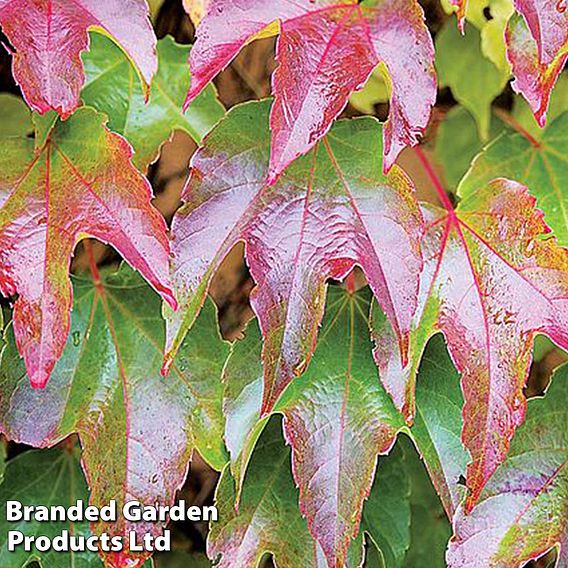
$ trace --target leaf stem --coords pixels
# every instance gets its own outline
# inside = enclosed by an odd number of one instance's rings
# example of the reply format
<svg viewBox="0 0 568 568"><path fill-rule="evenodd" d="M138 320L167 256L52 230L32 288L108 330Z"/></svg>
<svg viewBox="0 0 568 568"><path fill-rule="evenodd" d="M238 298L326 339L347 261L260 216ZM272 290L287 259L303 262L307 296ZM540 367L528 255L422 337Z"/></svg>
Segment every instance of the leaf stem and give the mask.
<svg viewBox="0 0 568 568"><path fill-rule="evenodd" d="M514 118L511 114L504 110L496 108L494 111L497 117L510 126L517 132L523 136L536 148L541 146L540 142L526 129Z"/></svg>
<svg viewBox="0 0 568 568"><path fill-rule="evenodd" d="M347 276L345 280L345 284L347 292L351 295L355 293L356 289L356 287L354 269L352 269L350 273Z"/></svg>
<svg viewBox="0 0 568 568"><path fill-rule="evenodd" d="M88 257L89 265L93 279L93 281L96 287L100 286L101 282L100 275L94 255L92 244L90 239L85 239L83 245Z"/></svg>
<svg viewBox="0 0 568 568"><path fill-rule="evenodd" d="M425 171L432 183L443 205L451 215L454 211L454 207L445 190L441 180L428 158L420 146L415 146L413 149L421 163Z"/></svg>

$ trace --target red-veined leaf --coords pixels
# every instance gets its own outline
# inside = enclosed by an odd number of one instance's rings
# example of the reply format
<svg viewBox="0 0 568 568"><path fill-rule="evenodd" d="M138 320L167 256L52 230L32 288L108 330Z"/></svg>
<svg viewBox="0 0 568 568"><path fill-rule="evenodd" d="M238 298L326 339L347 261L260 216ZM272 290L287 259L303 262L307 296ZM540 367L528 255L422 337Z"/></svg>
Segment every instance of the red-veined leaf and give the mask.
<svg viewBox="0 0 568 568"><path fill-rule="evenodd" d="M306 372L291 383L277 403L275 411L284 413L284 430L286 439L291 446L294 477L300 489L300 507L307 520L311 532L322 547L330 567L342 566L351 540L358 533L363 503L369 494L375 472L378 454L387 454L394 443L397 431L405 424L380 383L373 360L368 321L371 295L369 289L353 294L333 286L329 292L328 305L316 351Z"/></svg>
<svg viewBox="0 0 568 568"><path fill-rule="evenodd" d="M515 80L511 86L524 97L530 105L536 119L540 126L544 126L549 102L552 90L568 58L568 11L562 0L514 0L514 6L518 13L510 18L506 30L507 57L511 65ZM449 0L457 9L459 27L463 33L468 0Z"/></svg>
<svg viewBox="0 0 568 568"><path fill-rule="evenodd" d="M31 107L41 113L53 109L65 117L70 115L79 105L79 92L84 81L84 74L80 53L88 47L88 28L98 28L117 42L136 66L144 84L148 87L157 67L155 48L156 40L148 16L148 6L144 0L0 0L0 25L15 49L13 64L13 76L22 89L25 99Z"/></svg>
<svg viewBox="0 0 568 568"><path fill-rule="evenodd" d="M17 352L11 326L6 326L0 370L0 431L11 440L39 447L50 447L76 432L81 440L83 466L90 490L90 504L100 507L116 499L119 512L127 501L136 500L147 506L172 505L177 491L184 481L193 451L197 450L212 467L221 470L227 461L223 442L222 385L220 379L222 367L228 355L229 346L219 336L215 306L209 301L180 351L167 381L160 374L165 327L161 314L161 301L140 276L125 265L116 273L103 273L94 280L74 278L75 295L71 323L72 333L45 389L39 392L31 387ZM92 525L93 533L123 536L129 533L160 535L165 523L132 522L120 515L117 523L101 521ZM104 555L108 568L137 568L150 553L135 553L127 549L121 553Z"/></svg>
<svg viewBox="0 0 568 568"><path fill-rule="evenodd" d="M235 486L228 466L223 472L216 491L216 504L219 510L219 522L211 523L207 546L209 557L221 568L257 568L265 553L272 553L275 565L281 568L329 568L321 546L310 535L306 522L300 513L297 502L298 495L290 470L290 452L282 438L278 421L274 417L263 432L253 456L242 491L239 507L235 508ZM343 568L361 568L363 561L362 539L358 538L352 543Z"/></svg>
<svg viewBox="0 0 568 568"><path fill-rule="evenodd" d="M568 250L557 245L554 238L542 239L549 230L526 187L502 178L463 194L459 207L454 211L446 198L447 211L429 206L424 210L428 229L422 244L425 263L415 325L411 333L409 365L403 369L396 351L396 343L388 338L386 326L378 328L376 358L381 370L381 377L398 406L410 420L414 413L414 386L416 371L424 346L431 333L440 330L445 334L451 356L461 375L465 400L462 438L473 459L467 470L467 482L470 490L466 509L471 509L489 478L506 457L511 436L523 420L526 404L523 389L530 365L533 337L542 332L564 348L568 347Z"/></svg>
<svg viewBox="0 0 568 568"><path fill-rule="evenodd" d="M191 176L182 196L185 204L177 213L173 222L173 257L172 278L182 309L174 314L168 313L168 338L165 368L199 311L214 271L237 241L245 240L247 261L257 286L252 292L251 302L263 333L264 388L262 412L268 413L288 383L305 369L315 346L317 331L324 309L327 278L342 279L357 263L362 267L374 292L394 327L402 357L406 354L409 325L415 308L419 274L422 266L419 243L422 232L422 220L409 179L396 167L385 177L381 171L379 124L371 118L339 122L325 139L308 155L301 158L288 169L275 186L265 184L269 158L268 101L237 106L206 138L204 147L193 157Z"/></svg>
<svg viewBox="0 0 568 568"><path fill-rule="evenodd" d="M78 241L86 236L91 236L114 246L134 268L138 269L153 287L175 308L175 301L170 290L168 270L169 247L164 220L150 202L152 195L150 184L131 164L132 149L126 141L106 128L103 117L90 109L82 109L67 121L54 123L46 118L37 122L36 142L24 136L3 138L0 162L0 290L4 296L19 294L14 306L14 329L19 351L23 355L31 382L35 387L43 387L63 349L69 330L69 313L72 302L72 291L68 273L71 256Z"/></svg>
<svg viewBox="0 0 568 568"><path fill-rule="evenodd" d="M329 129L333 121L345 106L351 93L364 85L378 63L383 62L387 67L392 85L391 110L384 131L385 172L393 164L399 152L407 145L414 145L427 123L436 95L432 42L423 20L423 12L415 0L366 0L360 3L354 0L245 0L215 0L207 3L206 14L197 30L197 40L190 57L192 84L187 98L186 105L234 58L247 41L277 20L281 26L276 53L279 65L273 77L273 92L275 99L270 118L273 139L268 177L271 182L296 158L310 149Z"/></svg>
<svg viewBox="0 0 568 568"><path fill-rule="evenodd" d="M551 93L568 57L568 11L560 5L563 3L552 0L517 0L517 7L523 16L515 15L510 19L506 32L507 46L507 56L512 66L514 77L513 88L527 100L540 126L544 126Z"/></svg>
<svg viewBox="0 0 568 568"><path fill-rule="evenodd" d="M449 568L521 568L529 561L539 557L555 546L559 547L556 567L565 567L568 562L567 506L568 498L568 438L567 434L568 414L566 403L568 380L568 365L556 371L552 383L544 397L532 399L528 403L527 418L512 440L509 457L497 470L480 495L479 503L468 516L461 507L454 521L455 536L450 542L447 558Z"/></svg>

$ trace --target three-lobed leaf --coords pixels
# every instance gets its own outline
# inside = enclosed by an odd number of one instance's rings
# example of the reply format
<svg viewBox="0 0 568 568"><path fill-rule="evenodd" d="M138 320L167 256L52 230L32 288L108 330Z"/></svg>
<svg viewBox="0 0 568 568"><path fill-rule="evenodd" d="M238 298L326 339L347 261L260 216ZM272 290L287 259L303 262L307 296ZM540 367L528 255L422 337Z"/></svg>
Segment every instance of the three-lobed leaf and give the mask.
<svg viewBox="0 0 568 568"><path fill-rule="evenodd" d="M84 80L84 73L80 53L89 47L88 29L95 28L113 38L135 66L147 89L157 68L155 48L156 40L148 15L148 7L145 0L47 0L0 0L0 25L15 50L13 57L13 74L16 81L21 87L25 100L35 110L43 114L49 110L55 110L64 117L70 116L79 105L79 93Z"/></svg>
<svg viewBox="0 0 568 568"><path fill-rule="evenodd" d="M268 180L272 183L292 161L312 148L326 133L346 104L351 93L364 85L378 63L384 62L392 84L391 109L384 131L385 170L391 167L401 150L407 145L417 144L417 135L425 129L436 94L436 85L433 66L433 47L420 6L413 0L397 0L393 2L342 0L275 0L267 4L264 0L216 0L207 4L206 13L197 30L197 40L190 57L190 65L193 79L186 103L192 101L215 76L228 65L246 43L274 22L278 22L280 31L276 51L278 66L273 78L274 103L270 117L270 124L273 134Z"/></svg>
<svg viewBox="0 0 568 568"><path fill-rule="evenodd" d="M147 505L172 505L177 490L184 481L192 451L196 449L213 468L222 469L226 461L223 439L224 424L220 376L229 348L218 335L215 310L211 302L207 303L194 329L180 350L167 381L160 376L164 332L159 299L137 274L125 266L117 273L105 275L102 281L77 280L71 324L71 336L46 388L40 392L31 388L17 354L10 327L6 332L7 344L2 355L0 371L0 423L2 432L10 439L40 447L51 446L74 432L78 432L83 448L82 462L89 482L91 504L101 506L116 498L119 508L127 501L138 500ZM121 518L118 523L100 523L92 528L96 533L125 534L130 530L161 535L162 524L134 523ZM141 564L145 557L125 555L110 555L106 560L116 568Z"/></svg>
<svg viewBox="0 0 568 568"><path fill-rule="evenodd" d="M381 170L379 123L371 118L339 122L311 153L297 160L272 187L265 183L269 159L268 101L235 107L206 138L204 145L193 157L191 175L182 197L186 204L176 213L172 227L172 275L176 296L182 308L175 313L167 312L168 336L166 366L194 320L205 297L212 275L230 249L240 240L245 240L247 261L257 286L251 294L251 304L258 317L263 334L264 387L262 412L268 412L289 382L305 368L315 347L317 331L325 307L326 279L343 279L356 263L362 267L374 292L396 331L401 357L405 357L410 323L416 302L419 275L422 265L419 244L422 231L422 220L409 179L396 166L386 177Z"/></svg>
<svg viewBox="0 0 568 568"><path fill-rule="evenodd" d="M169 246L164 218L151 206L152 190L150 184L131 164L132 150L126 141L106 128L103 117L90 108L77 111L68 121L55 121L55 113L36 120L36 141L23 135L2 138L3 149L0 159L0 290L5 297L20 294L14 305L14 329L19 351L23 355L31 382L36 387L44 387L68 337L72 292L69 276L69 265L76 243L88 235L114 246L133 267L139 270L171 306L176 305L170 289L168 270Z"/></svg>

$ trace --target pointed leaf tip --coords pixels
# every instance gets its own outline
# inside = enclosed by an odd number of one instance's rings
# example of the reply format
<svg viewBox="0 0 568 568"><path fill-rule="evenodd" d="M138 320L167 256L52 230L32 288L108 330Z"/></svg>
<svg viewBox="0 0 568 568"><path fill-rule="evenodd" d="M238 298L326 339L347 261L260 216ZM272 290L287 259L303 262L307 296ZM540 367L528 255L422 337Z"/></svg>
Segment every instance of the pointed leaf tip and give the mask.
<svg viewBox="0 0 568 568"><path fill-rule="evenodd" d="M80 55L88 48L89 41L88 30L94 27L102 30L121 46L138 70L144 84L143 89L147 90L157 67L155 47L156 39L148 15L148 6L145 0L106 0L100 3L89 0L76 0L72 2L57 0L3 0L0 4L0 25L15 49L12 65L14 78L21 88L26 102L35 110L42 113L53 109L64 118L68 118L80 105L80 90L84 82L84 70Z"/></svg>
<svg viewBox="0 0 568 568"><path fill-rule="evenodd" d="M25 136L3 138L4 151L0 158L0 182L10 196L0 209L0 239L4 245L0 254L0 280L3 290L17 292L19 296L14 309L14 331L20 352L24 357L29 375L37 386L44 385L62 352L68 335L72 293L69 275L69 264L76 242L87 235L112 245L130 265L142 274L173 308L177 305L169 283L169 245L164 218L151 204L151 189L148 182L131 163L132 149L122 137L109 131L104 125L104 116L85 106L65 121L54 122L40 147L34 149L34 142ZM84 152L88 142L89 153Z"/></svg>
<svg viewBox="0 0 568 568"><path fill-rule="evenodd" d="M385 147L385 153L391 142L396 150L387 160L392 161L409 140L426 127L436 96L433 44L424 20L424 13L416 0L395 0L388 2L347 3L343 0L325 2L325 6L312 0L274 0L268 4L263 0L251 0L245 3L228 0L216 0L216 10L209 10L196 30L197 39L190 58L191 73L196 85L189 90L191 95L198 92L232 61L248 41L277 19L280 28L276 57L279 64L272 78L274 101L271 119L274 171L280 173L299 156L308 152L328 131L330 126L343 110L351 94L366 82L378 63L384 63L388 69L393 88Z"/></svg>

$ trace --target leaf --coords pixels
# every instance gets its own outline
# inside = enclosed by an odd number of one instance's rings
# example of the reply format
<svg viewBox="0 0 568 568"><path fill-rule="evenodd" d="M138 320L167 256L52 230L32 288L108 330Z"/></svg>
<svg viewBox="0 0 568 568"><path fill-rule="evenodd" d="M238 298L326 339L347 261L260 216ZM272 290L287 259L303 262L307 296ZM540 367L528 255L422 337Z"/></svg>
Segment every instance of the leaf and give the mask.
<svg viewBox="0 0 568 568"><path fill-rule="evenodd" d="M540 140L548 128L541 128L536 121L529 106L521 96L516 95L513 104L512 115L528 133L532 135L536 140ZM547 120L549 124L562 114L568 110L568 74L561 74L552 92L547 113Z"/></svg>
<svg viewBox="0 0 568 568"><path fill-rule="evenodd" d="M7 545L8 530L17 530L28 536L45 536L52 539L66 530L77 536L90 537L89 522L42 522L34 521L11 523L6 520L6 501L11 500L20 501L23 506L60 506L69 507L79 500L88 501L88 488L80 467L78 452L68 449L53 448L49 450L40 451L34 450L24 452L8 463L4 482L0 486L0 495L3 510L0 519L0 565L4 568L21 568L33 560L41 562L42 568L90 568L98 568L103 564L94 552L73 553L50 550L41 552L34 547L34 552L25 552L23 547L19 547L13 552L8 552Z"/></svg>
<svg viewBox="0 0 568 568"><path fill-rule="evenodd" d="M409 433L417 448L448 517L453 518L455 511L465 495L465 489L460 483L460 478L465 475L470 456L461 442L463 396L460 389L459 374L456 370L449 355L442 335L438 334L428 340L424 351L420 359L415 394L415 414L413 423ZM371 311L371 322L372 334L376 344L380 346L381 332L388 333L385 317L374 301ZM385 365L385 373L392 373L393 369ZM378 357L377 362L380 367L384 365L383 360Z"/></svg>
<svg viewBox="0 0 568 568"><path fill-rule="evenodd" d="M514 11L512 0L440 0L445 13L456 13L458 20L458 26L461 33L465 34L465 22L472 24L479 31L481 38L481 49L483 56L494 64L506 77L510 75L511 69L506 56L505 30L508 21Z"/></svg>
<svg viewBox="0 0 568 568"><path fill-rule="evenodd" d="M21 98L11 94L5 93L0 93L0 123L2 124L3 136L25 136L33 132L33 126L31 118L31 114L28 108Z"/></svg>
<svg viewBox="0 0 568 568"><path fill-rule="evenodd" d="M211 524L208 540L208 554L219 568L256 568L265 553L271 553L278 568L324 568L327 564L319 547L309 534L306 523L297 507L298 493L290 473L290 451L285 445L281 435L279 422L274 419L269 423L256 448L244 485L239 508L235 510L235 488L228 467L223 472L216 491L216 503L219 513L219 521ZM346 564L346 568L355 568L361 565L361 545Z"/></svg>
<svg viewBox="0 0 568 568"><path fill-rule="evenodd" d="M491 104L494 98L502 92L507 82L509 73L500 71L493 63L484 57L481 50L481 40L479 32L474 27L468 27L466 35L462 37L452 21L448 21L436 37L436 66L440 87L449 86L455 99L475 116L481 140L488 140L491 116Z"/></svg>
<svg viewBox="0 0 568 568"><path fill-rule="evenodd" d="M567 560L566 543L566 500L568 492L568 476L566 470L568 452L566 399L568 383L568 365L556 371L551 385L544 397L529 400L526 421L518 430L512 441L508 459L499 467L481 494L478 506L467 516L461 508L454 521L455 535L450 544L447 557L449 568L482 565L491 568L516 568L522 566L528 561L539 557L554 546L560 546L558 566L564 566Z"/></svg>
<svg viewBox="0 0 568 568"><path fill-rule="evenodd" d="M186 202L174 217L172 244L173 258L172 277L181 309L176 313L167 313L168 327L166 366L195 318L203 301L213 273L236 242L245 240L247 261L257 286L251 296L251 304L259 319L264 339L264 384L262 414L269 412L288 383L305 369L315 345L318 326L324 311L327 278L343 279L356 263L362 267L374 292L393 324L404 356L421 264L419 241L422 231L422 220L408 179L397 167L387 176L381 175L379 126L376 120L369 118L339 122L316 148L289 168L274 187L265 185L269 153L268 102L246 104L231 110L228 115L205 139L204 146L193 156L191 176L181 198Z"/></svg>
<svg viewBox="0 0 568 568"><path fill-rule="evenodd" d="M446 516L440 500L415 452L408 452L411 456L406 463L411 472L411 493L410 497L411 505L411 543L404 562L405 568L422 568L425 558L428 558L428 566L445 568L444 556L448 541L451 535L451 524Z"/></svg>
<svg viewBox="0 0 568 568"><path fill-rule="evenodd" d="M512 85L514 90L522 94L529 104L540 127L544 126L550 97L553 87L561 72L568 57L568 19L566 15L566 7L554 0L514 0L515 6L521 15L516 15L511 18L506 32L507 48L507 55L516 78Z"/></svg>
<svg viewBox="0 0 568 568"><path fill-rule="evenodd" d="M359 91L353 92L349 99L350 104L362 113L371 115L375 114L375 104L384 103L388 102L389 98L388 73L381 63L369 77L363 88Z"/></svg>
<svg viewBox="0 0 568 568"><path fill-rule="evenodd" d="M283 413L285 438L292 448L293 475L300 490L300 509L307 519L310 532L321 546L330 566L341 566L352 538L357 534L363 503L371 487L378 455L389 451L403 422L379 383L373 359L368 323L370 296L369 289L353 295L335 286L329 289L327 308L317 348L308 369L287 387L274 408L274 413ZM249 324L244 341L236 343L224 370L225 394L224 410L227 417L226 438L236 479L236 500L240 500L240 491L251 454L266 423L266 419L258 421L260 404L261 348L260 335L255 325Z"/></svg>
<svg viewBox="0 0 568 568"><path fill-rule="evenodd" d="M268 179L271 184L291 162L311 149L327 132L346 104L351 93L364 85L378 63L383 62L387 67L392 85L391 110L384 132L385 171L391 167L400 151L407 145L414 145L427 123L436 95L432 42L425 25L422 10L414 0L396 0L392 2L341 0L275 0L269 4L260 0L237 2L233 0L217 0L206 5L206 14L197 30L197 40L189 58L193 79L186 105L234 58L247 41L276 20L280 25L280 36L277 43L276 56L279 65L273 77L273 91L275 99L270 118L270 124L273 135Z"/></svg>
<svg viewBox="0 0 568 568"><path fill-rule="evenodd" d="M79 92L84 81L84 73L79 53L88 48L88 29L94 28L111 37L124 51L134 65L147 89L157 68L155 48L156 40L148 16L148 6L144 0L75 0L71 2L64 0L0 0L0 25L14 48L13 63L13 74L17 83L21 86L25 100L33 109L43 114L52 108L64 117L70 116L79 105Z"/></svg>
<svg viewBox="0 0 568 568"><path fill-rule="evenodd" d="M23 136L4 138L0 164L0 289L4 296L19 294L14 306L14 329L19 351L23 355L32 385L36 387L44 387L63 348L69 332L69 313L72 301L72 291L68 275L70 260L76 243L88 235L114 246L134 268L138 269L170 305L176 306L170 290L168 271L169 244L164 219L151 205L152 190L149 183L131 164L131 149L124 139L108 131L101 116L89 109L82 109L64 122L50 123L48 134L37 139L38 147L34 148L34 141Z"/></svg>
<svg viewBox="0 0 568 568"><path fill-rule="evenodd" d="M537 207L544 211L547 224L551 227L561 246L568 246L568 194L563 189L568 182L568 176L566 164L566 150L568 146L568 111L546 126L539 139L535 139L527 132L512 132L504 133L485 148L474 160L471 167L459 185L457 193L466 197L491 180L497 177L506 177L517 181L526 185L537 199Z"/></svg>
<svg viewBox="0 0 568 568"><path fill-rule="evenodd" d="M468 496L466 510L470 511L487 481L507 455L510 437L523 420L526 404L523 389L531 362L533 337L538 333L545 334L561 347L568 347L568 250L557 246L555 239L541 240L548 230L540 212L535 209L535 201L523 185L503 179L498 179L461 195L462 199L455 213L446 197L447 211L429 206L426 221L428 229L423 244L425 262L418 311L410 342L410 364L403 370L396 354L396 341L388 339L388 331L379 329L376 355L383 383L410 421L414 413L414 391L415 370L429 335L440 329L444 334L455 366L461 374L465 401L462 440L473 458L467 469Z"/></svg>
<svg viewBox="0 0 568 568"><path fill-rule="evenodd" d="M427 557L429 566L436 568L444 567L444 556L448 540L451 535L450 524L425 470L411 443L405 436L400 436L392 452L384 458L380 458L374 485L363 511L363 528L380 549L385 567L391 568L417 568L423 566Z"/></svg>
<svg viewBox="0 0 568 568"><path fill-rule="evenodd" d="M420 364L416 387L416 415L410 433L419 451L448 518L452 519L457 508L465 495L465 489L460 483L460 477L465 474L470 457L461 442L463 396L460 389L459 376L448 353L442 335L437 335L428 342Z"/></svg>
<svg viewBox="0 0 568 568"><path fill-rule="evenodd" d="M479 132L474 117L464 107L456 105L447 113L438 128L435 141L435 160L443 167L444 177L447 187L455 189L470 167L474 157L482 151L485 145L479 136ZM494 139L504 128L504 124L495 116L491 116L489 135L490 139Z"/></svg>
<svg viewBox="0 0 568 568"><path fill-rule="evenodd" d="M172 367L171 376L165 381L160 374L165 326L160 316L160 301L136 273L125 267L118 273L105 276L102 281L76 280L70 339L46 389L40 392L30 387L17 355L10 328L0 370L0 428L10 439L40 447L53 445L74 432L78 432L83 449L82 461L91 490L90 503L100 506L116 498L120 509L124 502L135 499L149 505L171 505L178 489L184 481L192 452L195 448L212 467L222 469L226 461L222 438L224 423L221 406L221 384L219 378L229 347L219 337L214 306L208 302ZM160 534L164 525L147 523L133 523L121 518L118 523L101 523L93 527L94 531L122 535L133 529L140 533ZM116 568L138 566L144 558L110 557L106 560Z"/></svg>
<svg viewBox="0 0 568 568"><path fill-rule="evenodd" d="M410 546L410 532L411 512L410 503L411 481L407 465L405 461L406 453L401 443L402 435L388 456L379 459L375 479L367 501L363 509L361 528L370 538L370 542L374 544L380 552L384 566L391 568L402 568L405 556Z"/></svg>
<svg viewBox="0 0 568 568"><path fill-rule="evenodd" d="M480 29L482 43L481 48L485 57L494 63L497 68L509 77L512 71L511 66L507 58L506 52L505 29L510 18L514 12L514 8L511 0L481 0L480 11L484 21L483 25ZM489 12L490 19L485 18L484 9L486 4Z"/></svg>
<svg viewBox="0 0 568 568"><path fill-rule="evenodd" d="M328 305L318 344L311 363L305 373L290 384L275 407L275 411L284 413L284 428L286 440L292 448L294 478L300 490L300 508L307 519L310 531L319 542L328 560L329 566L341 566L351 538L357 534L364 499L368 496L376 467L377 455L388 453L403 422L385 391L380 386L372 356L372 346L369 335L368 317L370 305L370 292L353 295L336 287L330 289Z"/></svg>
<svg viewBox="0 0 568 568"><path fill-rule="evenodd" d="M162 39L157 44L158 70L154 79L147 104L142 92L137 89L135 72L125 54L107 38L98 34L91 34L91 50L83 55L86 75L86 82L81 94L83 101L109 116L109 128L127 138L135 149L134 162L143 171L157 157L160 147L175 130L182 130L198 142L224 114L224 109L217 99L213 86L209 87L191 104L186 114L182 112L181 107L190 82L186 69L189 47L177 44L169 35Z"/></svg>

